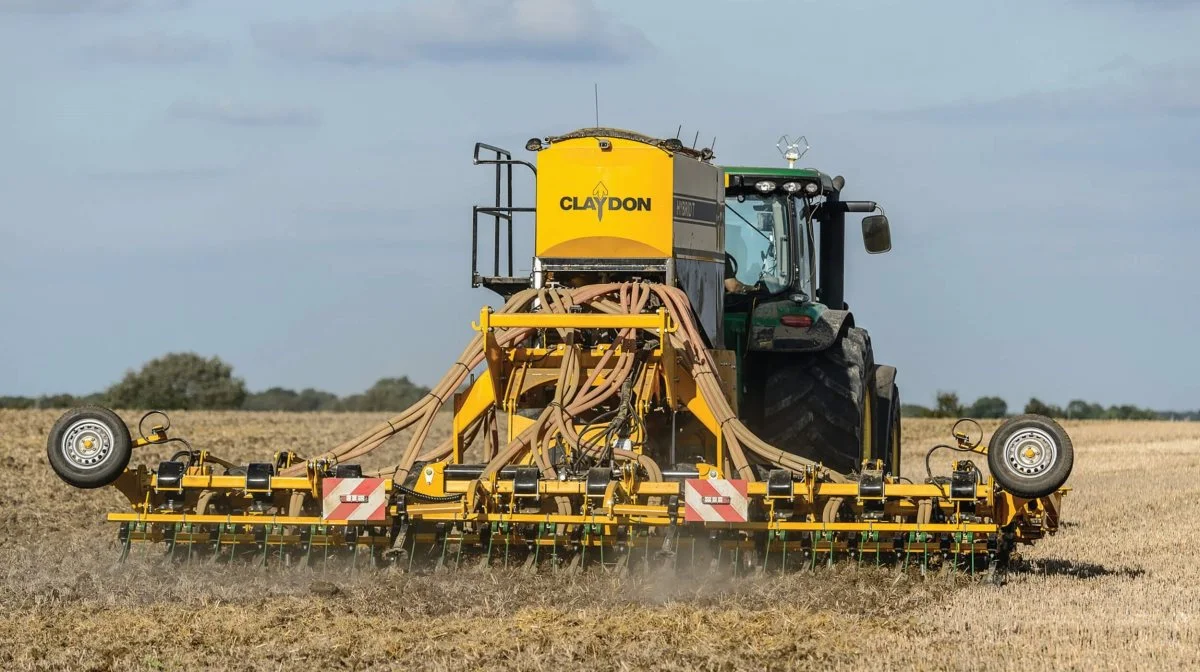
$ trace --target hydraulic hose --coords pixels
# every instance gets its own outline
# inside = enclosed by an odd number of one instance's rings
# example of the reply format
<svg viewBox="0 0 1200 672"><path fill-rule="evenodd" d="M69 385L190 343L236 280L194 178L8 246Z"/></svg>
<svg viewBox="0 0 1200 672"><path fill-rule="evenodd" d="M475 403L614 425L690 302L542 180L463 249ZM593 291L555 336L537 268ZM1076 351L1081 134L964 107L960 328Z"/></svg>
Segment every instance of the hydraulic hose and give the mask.
<svg viewBox="0 0 1200 672"><path fill-rule="evenodd" d="M552 401L531 424L505 445L498 445L494 410L473 422L463 434L463 445L469 445L481 435L492 447L485 452L486 464L480 479L489 480L505 467L528 458L547 478L558 475L548 453L561 437L579 455L604 456L610 449L614 459L636 461L652 480L662 480L660 467L649 457L634 451L611 448L611 436L607 431L599 443L576 430L576 418L603 405L619 393L625 383L642 375L635 348L615 346L633 341L633 328L617 329L612 347L608 348L584 377L582 335L575 328L556 328L562 352ZM552 313L567 313L577 310L615 314L641 314L653 304L665 308L677 330L668 337L691 375L699 393L715 417L730 461L727 471L749 481L757 479L750 460L799 473L819 467L814 462L765 443L737 418L725 397L712 355L707 349L687 295L680 289L655 283L627 282L590 285L574 289L550 288L523 290L509 299L497 313L517 313L535 309ZM440 382L413 406L319 456L344 462L371 453L402 430L415 429L397 465L384 471L402 482L416 461L441 460L449 455L453 445L449 439L430 449L422 449L437 414L448 398L463 385L470 373L483 362L482 335L475 337ZM509 348L533 334L533 329L500 329L494 336L500 348ZM822 477L844 481L841 475L822 469ZM283 472L290 475L304 472L304 465L297 465ZM560 511L570 505L566 498L559 498Z"/></svg>

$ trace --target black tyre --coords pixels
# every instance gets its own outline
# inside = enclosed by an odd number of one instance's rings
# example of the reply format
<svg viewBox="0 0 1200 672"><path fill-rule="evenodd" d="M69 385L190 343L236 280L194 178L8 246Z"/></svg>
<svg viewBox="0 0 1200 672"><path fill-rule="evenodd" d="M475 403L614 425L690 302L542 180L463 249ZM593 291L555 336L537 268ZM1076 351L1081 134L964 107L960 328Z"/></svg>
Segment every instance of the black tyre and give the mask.
<svg viewBox="0 0 1200 672"><path fill-rule="evenodd" d="M1059 424L1050 418L1038 415L1022 415L1008 419L997 429L988 445L988 462L990 470L997 483L1014 495L1030 499L1047 496L1058 490L1067 481L1073 466L1073 448L1070 438Z"/></svg>
<svg viewBox="0 0 1200 672"><path fill-rule="evenodd" d="M817 353L781 354L767 360L761 393L762 416L753 428L761 438L778 448L822 463L827 467L843 473L857 471L873 437L869 432L872 421L870 378L873 368L873 353L867 331L851 327L839 340L825 350Z"/></svg>
<svg viewBox="0 0 1200 672"><path fill-rule="evenodd" d="M48 437L47 454L51 467L64 482L79 488L98 488L112 483L126 469L132 453L132 441L128 428L118 415L109 409L97 406L70 409L55 422Z"/></svg>
<svg viewBox="0 0 1200 672"><path fill-rule="evenodd" d="M898 388L895 382L897 373L895 367L884 365L877 365L873 378L875 392L874 415L874 450L872 458L884 460L884 471L898 477L900 473L901 428L900 397Z"/></svg>

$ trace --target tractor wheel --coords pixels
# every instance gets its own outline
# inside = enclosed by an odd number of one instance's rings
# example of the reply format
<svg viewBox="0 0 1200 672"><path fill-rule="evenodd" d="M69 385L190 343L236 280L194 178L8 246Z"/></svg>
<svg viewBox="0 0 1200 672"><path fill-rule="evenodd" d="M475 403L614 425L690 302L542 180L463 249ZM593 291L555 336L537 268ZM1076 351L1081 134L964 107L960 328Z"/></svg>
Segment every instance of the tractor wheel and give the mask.
<svg viewBox="0 0 1200 672"><path fill-rule="evenodd" d="M1022 415L1008 419L997 429L988 445L988 466L995 480L1006 490L1016 496L1031 499L1047 496L1058 490L1069 477L1073 464L1073 447L1070 439L1060 425L1050 418L1038 415Z"/></svg>
<svg viewBox="0 0 1200 672"><path fill-rule="evenodd" d="M897 372L894 366L877 365L873 379L876 396L874 410L874 428L875 440L873 458L884 460L884 471L896 477L900 477L901 422L900 395L895 381Z"/></svg>
<svg viewBox="0 0 1200 672"><path fill-rule="evenodd" d="M873 415L870 377L873 371L873 353L867 331L851 327L839 340L825 350L817 353L782 354L768 360L762 388L762 416L755 431L761 438L778 448L824 464L828 468L844 473L859 470L864 455L871 452Z"/></svg>
<svg viewBox="0 0 1200 672"><path fill-rule="evenodd" d="M51 467L62 480L78 488L98 488L112 483L126 469L132 453L132 441L128 428L118 415L109 409L97 406L90 406L70 410L60 417L52 427L47 441L47 454Z"/></svg>

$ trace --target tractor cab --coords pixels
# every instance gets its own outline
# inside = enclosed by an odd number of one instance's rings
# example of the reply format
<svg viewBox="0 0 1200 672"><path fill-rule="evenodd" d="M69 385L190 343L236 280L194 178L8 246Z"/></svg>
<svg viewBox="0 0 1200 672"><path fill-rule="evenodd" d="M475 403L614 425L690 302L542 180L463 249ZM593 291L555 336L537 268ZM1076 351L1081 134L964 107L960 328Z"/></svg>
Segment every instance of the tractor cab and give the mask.
<svg viewBox="0 0 1200 672"><path fill-rule="evenodd" d="M844 310L844 228L846 212L881 213L863 218L864 246L873 255L891 250L890 231L887 219L874 201L842 201L840 197L845 181L813 169L733 166L723 168L725 192L725 343L733 349L778 349L774 337L752 339L748 329L754 313L756 323L804 328L817 319L826 308ZM780 323L782 316L793 316Z"/></svg>
<svg viewBox="0 0 1200 672"><path fill-rule="evenodd" d="M811 298L816 284L811 216L813 200L831 187L830 178L814 170L725 167L725 239L727 288L730 304L744 303L738 296L754 295L801 294Z"/></svg>

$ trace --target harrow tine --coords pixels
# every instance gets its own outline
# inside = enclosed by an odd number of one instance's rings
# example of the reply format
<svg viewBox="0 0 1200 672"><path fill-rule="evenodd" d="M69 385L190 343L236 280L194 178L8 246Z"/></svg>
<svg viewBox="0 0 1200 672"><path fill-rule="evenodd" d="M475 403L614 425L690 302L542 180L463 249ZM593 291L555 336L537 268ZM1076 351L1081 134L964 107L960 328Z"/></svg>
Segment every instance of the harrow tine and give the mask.
<svg viewBox="0 0 1200 672"><path fill-rule="evenodd" d="M129 523L122 523L119 533L119 541L121 545L121 549L119 553L118 564L124 564L129 555L132 541L131 530ZM121 535L125 538L120 539Z"/></svg>
<svg viewBox="0 0 1200 672"><path fill-rule="evenodd" d="M489 526L488 531L488 537L487 550L483 561L481 564L481 568L486 568L490 566L490 561L494 540L494 535Z"/></svg>
<svg viewBox="0 0 1200 672"><path fill-rule="evenodd" d="M537 527L537 536L535 542L533 558L533 564L536 566L540 552L543 529L543 527L540 523Z"/></svg>
<svg viewBox="0 0 1200 672"><path fill-rule="evenodd" d="M614 569L617 576L622 577L627 576L629 571L629 556L632 551L627 551L624 553L620 554L616 561Z"/></svg>
<svg viewBox="0 0 1200 672"><path fill-rule="evenodd" d="M435 565L434 572L443 572L446 570L445 563L446 551L449 539L449 531L444 531L442 535L442 544L441 553L439 558Z"/></svg>

